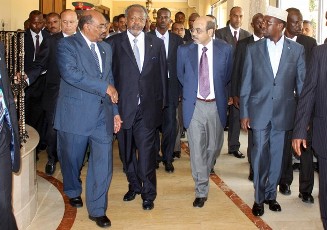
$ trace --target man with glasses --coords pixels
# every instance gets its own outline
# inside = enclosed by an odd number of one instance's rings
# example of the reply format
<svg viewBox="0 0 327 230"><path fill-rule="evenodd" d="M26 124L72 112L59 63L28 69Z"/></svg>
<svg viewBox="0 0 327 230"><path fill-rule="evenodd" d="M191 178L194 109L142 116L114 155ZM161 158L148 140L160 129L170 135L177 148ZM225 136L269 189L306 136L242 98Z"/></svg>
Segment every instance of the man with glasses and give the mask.
<svg viewBox="0 0 327 230"><path fill-rule="evenodd" d="M212 38L215 30L215 24L210 17L204 16L196 19L193 27L191 31L194 42L179 46L177 54L177 74L183 90L183 117L184 127L187 129L191 161L192 176L195 183L195 199L193 203L193 207L202 208L207 199L209 190L209 175L216 159L219 155L223 144L224 137L223 130L226 122L227 106L227 100L225 88L230 79L232 64L232 47L223 41Z"/></svg>
<svg viewBox="0 0 327 230"><path fill-rule="evenodd" d="M107 227L112 224L106 215L108 197L108 191L112 177L112 149L113 133L119 132L121 121L116 103L118 102L118 94L114 86L114 81L111 68L112 58L112 51L110 46L103 41L107 27L107 22L102 14L94 10L84 11L79 20L78 26L80 30L73 36L60 39L58 43L57 54L58 67L61 78L54 123L54 127L57 131L58 141L58 156L63 176L64 192L69 197L70 205L77 208L84 206L81 198L82 184L79 178L84 157L88 144L90 148L90 154L88 162L88 170L86 178L86 202L89 218L101 227Z"/></svg>
<svg viewBox="0 0 327 230"><path fill-rule="evenodd" d="M305 65L304 50L303 46L284 37L283 32L286 25L287 17L287 12L276 7L268 6L263 25L265 38L258 41L247 46L247 49L242 77L242 82L240 94L240 109L241 127L245 130L251 128L253 135L253 145L251 155L251 162L254 174L255 201L252 210L253 215L261 217L264 213L264 203L269 204L269 209L276 212L281 211L281 207L276 200L277 194L277 187L280 176L285 136L286 131L291 130L293 127L296 105L296 96L300 94L305 76Z"/></svg>
<svg viewBox="0 0 327 230"><path fill-rule="evenodd" d="M164 41L151 34L143 32L147 17L147 11L143 6L136 4L127 7L125 13L127 20L127 31L108 38L108 42L112 45L113 53L113 75L115 79L115 85L120 96L118 104L119 112L123 120L121 134L122 138L123 152L125 156L125 165L126 175L129 183L127 192L122 199L127 202L134 200L137 194L141 194L142 200L142 206L144 210L150 210L154 208L154 201L157 195L156 166L156 158L155 145L156 129L162 124L162 111L166 105L167 77L166 55Z"/></svg>

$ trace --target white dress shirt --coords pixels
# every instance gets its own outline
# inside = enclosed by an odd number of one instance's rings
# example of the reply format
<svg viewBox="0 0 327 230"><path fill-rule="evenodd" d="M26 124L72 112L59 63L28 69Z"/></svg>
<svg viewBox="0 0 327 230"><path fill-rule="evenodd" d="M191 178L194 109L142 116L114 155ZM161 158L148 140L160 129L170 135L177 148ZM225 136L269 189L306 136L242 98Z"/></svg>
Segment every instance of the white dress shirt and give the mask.
<svg viewBox="0 0 327 230"><path fill-rule="evenodd" d="M279 41L275 44L274 41L269 40L271 39L267 39L267 46L270 59L271 65L273 70L274 78L275 78L277 73L281 57L283 49L284 40L284 36L282 36Z"/></svg>
<svg viewBox="0 0 327 230"><path fill-rule="evenodd" d="M137 42L138 51L139 49L140 59L141 69L143 69L144 58L145 54L145 37L144 32L142 32L136 37L133 36L127 29L127 33L131 46L131 47L133 50L134 42L135 37L138 41Z"/></svg>
<svg viewBox="0 0 327 230"><path fill-rule="evenodd" d="M214 85L213 80L213 41L211 38L211 41L205 46L208 50L206 51L207 59L208 57L209 73L210 92L210 93L206 99L208 100L213 99L215 99ZM202 49L204 47L202 44L198 44L198 66L200 66L200 61L202 53L203 52ZM200 95L199 88L199 82L198 80L198 84L197 97L203 99L205 99ZM199 71L199 68L198 69Z"/></svg>
<svg viewBox="0 0 327 230"><path fill-rule="evenodd" d="M102 71L102 60L99 48L98 47L96 42L91 42L82 32L81 30L81 34L87 43L90 49L91 49L91 45L92 43L95 44L95 51L98 57L100 68L101 73Z"/></svg>

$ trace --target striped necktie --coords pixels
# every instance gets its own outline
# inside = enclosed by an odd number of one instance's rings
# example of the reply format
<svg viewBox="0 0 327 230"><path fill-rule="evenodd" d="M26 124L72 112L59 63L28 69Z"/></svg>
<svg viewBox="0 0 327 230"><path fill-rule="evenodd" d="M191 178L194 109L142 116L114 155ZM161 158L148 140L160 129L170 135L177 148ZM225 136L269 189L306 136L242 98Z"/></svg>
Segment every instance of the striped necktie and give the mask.
<svg viewBox="0 0 327 230"><path fill-rule="evenodd" d="M98 68L101 73L100 63L99 65L99 59L97 54L95 50L95 44L93 43L92 42L90 46L92 54L96 62Z"/></svg>

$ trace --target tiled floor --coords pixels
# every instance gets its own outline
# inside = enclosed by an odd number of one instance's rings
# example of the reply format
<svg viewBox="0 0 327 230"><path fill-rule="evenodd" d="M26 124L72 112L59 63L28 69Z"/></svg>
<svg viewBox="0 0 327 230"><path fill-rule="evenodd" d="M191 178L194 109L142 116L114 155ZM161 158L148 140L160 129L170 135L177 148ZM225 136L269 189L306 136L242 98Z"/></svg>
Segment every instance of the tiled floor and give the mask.
<svg viewBox="0 0 327 230"><path fill-rule="evenodd" d="M193 208L192 203L194 196L193 188L194 184L190 174L189 157L184 151L182 157L174 162L175 170L173 174L165 173L162 164L157 172L158 184L158 194L155 204L155 209L151 211L143 211L141 207L141 199L139 195L133 202L123 202L122 197L127 190L127 184L125 176L122 172L116 146L114 152L114 174L109 193L108 209L107 213L112 222L112 229L243 229L256 229L254 222L259 222L262 229L308 229L323 229L320 219L318 201L318 178L315 174L315 187L313 193L315 204L305 204L298 197L298 172L294 172L294 180L291 188L293 193L289 196L278 195L277 199L282 207L282 212L274 213L266 207L264 216L260 219L253 217L249 211L253 203L253 184L247 180L248 172L248 166L247 159L237 159L227 154L227 133L225 133L225 144L215 167L216 176L212 176L208 200L202 209ZM50 183L38 176L38 200L39 208L35 219L27 230L48 230L57 229L63 217L65 208L63 199L59 191ZM71 229L97 229L96 224L88 219L86 208L77 209L76 219L72 218L65 221L74 221ZM44 166L46 162L46 153L40 153L40 160L37 165L39 171L44 171ZM244 153L246 152L246 135L242 133L241 138L242 145L240 150ZM60 167L53 176L62 182ZM69 225L61 224L59 229L70 229ZM82 181L85 181L86 168L82 172Z"/></svg>

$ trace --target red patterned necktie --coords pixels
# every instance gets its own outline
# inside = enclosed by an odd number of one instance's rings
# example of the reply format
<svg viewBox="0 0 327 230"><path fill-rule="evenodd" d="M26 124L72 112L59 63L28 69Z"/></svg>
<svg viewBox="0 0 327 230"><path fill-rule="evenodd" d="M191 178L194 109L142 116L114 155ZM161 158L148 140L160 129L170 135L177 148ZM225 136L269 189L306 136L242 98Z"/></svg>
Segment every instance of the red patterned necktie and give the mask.
<svg viewBox="0 0 327 230"><path fill-rule="evenodd" d="M236 44L238 40L237 37L237 31L234 31L234 40L235 44Z"/></svg>

